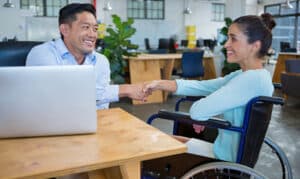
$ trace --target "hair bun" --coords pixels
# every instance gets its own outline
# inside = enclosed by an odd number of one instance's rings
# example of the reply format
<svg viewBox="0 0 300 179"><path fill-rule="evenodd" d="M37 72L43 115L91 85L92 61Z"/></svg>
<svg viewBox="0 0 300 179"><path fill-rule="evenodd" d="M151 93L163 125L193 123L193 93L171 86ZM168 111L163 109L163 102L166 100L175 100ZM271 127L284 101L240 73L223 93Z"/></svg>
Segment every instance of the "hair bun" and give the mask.
<svg viewBox="0 0 300 179"><path fill-rule="evenodd" d="M266 27L268 27L268 29L272 30L276 25L276 24L275 20L274 20L272 15L268 13L263 13L261 16L262 21L265 23Z"/></svg>

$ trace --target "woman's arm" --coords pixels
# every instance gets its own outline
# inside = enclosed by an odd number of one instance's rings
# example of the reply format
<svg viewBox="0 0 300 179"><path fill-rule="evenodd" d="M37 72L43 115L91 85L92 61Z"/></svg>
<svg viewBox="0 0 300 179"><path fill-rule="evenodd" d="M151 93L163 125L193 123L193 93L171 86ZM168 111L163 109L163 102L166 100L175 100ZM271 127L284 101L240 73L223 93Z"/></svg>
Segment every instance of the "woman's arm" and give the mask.
<svg viewBox="0 0 300 179"><path fill-rule="evenodd" d="M145 93L151 94L151 92L157 90L161 90L171 92L175 92L177 89L177 85L176 81L172 80L156 80L152 81L144 86L144 89L143 89Z"/></svg>

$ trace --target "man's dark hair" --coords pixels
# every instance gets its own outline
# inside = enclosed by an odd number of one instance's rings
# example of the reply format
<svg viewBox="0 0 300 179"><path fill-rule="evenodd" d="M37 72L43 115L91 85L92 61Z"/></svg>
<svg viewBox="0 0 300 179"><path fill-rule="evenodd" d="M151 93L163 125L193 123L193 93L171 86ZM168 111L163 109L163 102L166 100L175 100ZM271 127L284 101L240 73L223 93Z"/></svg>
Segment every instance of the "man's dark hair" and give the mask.
<svg viewBox="0 0 300 179"><path fill-rule="evenodd" d="M96 10L92 4L86 3L73 3L69 4L60 9L59 14L59 25L64 24L70 24L74 21L76 21L76 14L84 12L90 12L96 19ZM60 33L62 39L64 39L63 34Z"/></svg>
<svg viewBox="0 0 300 179"><path fill-rule="evenodd" d="M69 23L67 24L71 23L76 20L76 14L84 12L90 12L96 19L96 10L92 4L86 3L73 3L69 4L60 9L59 14L59 25Z"/></svg>

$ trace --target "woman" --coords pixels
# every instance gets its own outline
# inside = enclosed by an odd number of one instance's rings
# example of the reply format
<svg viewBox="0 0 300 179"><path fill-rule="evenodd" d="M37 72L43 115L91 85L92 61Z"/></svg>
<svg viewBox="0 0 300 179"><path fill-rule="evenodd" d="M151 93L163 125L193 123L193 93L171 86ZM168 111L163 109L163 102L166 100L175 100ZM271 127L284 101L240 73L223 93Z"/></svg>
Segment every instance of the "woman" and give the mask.
<svg viewBox="0 0 300 179"><path fill-rule="evenodd" d="M229 28L228 37L227 41L224 46L227 51L227 59L229 63L238 63L242 70L235 71L224 77L205 81L180 80L172 81L167 80L153 81L146 85L144 89L145 93L150 93L155 90L162 90L172 92L179 95L198 96L206 96L206 97L194 103L190 109L190 115L195 120L206 120L213 116L223 114L225 120L230 121L233 126L242 126L245 108L248 101L252 98L258 96L271 96L274 89L269 72L264 68L262 63L271 45L272 39L271 29L274 27L275 23L271 16L267 14L259 16L243 16L236 19ZM212 147L214 157L222 160L235 162L236 160L239 141L239 133L229 131L219 130L219 133ZM180 138L183 141L191 141L188 139Z"/></svg>

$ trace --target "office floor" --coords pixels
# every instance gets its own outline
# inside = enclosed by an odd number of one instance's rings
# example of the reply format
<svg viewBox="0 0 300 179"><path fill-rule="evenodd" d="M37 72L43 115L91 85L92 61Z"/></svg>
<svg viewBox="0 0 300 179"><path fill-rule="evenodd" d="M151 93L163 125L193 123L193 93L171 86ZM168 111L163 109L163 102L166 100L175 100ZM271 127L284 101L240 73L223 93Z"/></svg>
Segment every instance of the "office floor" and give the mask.
<svg viewBox="0 0 300 179"><path fill-rule="evenodd" d="M267 135L274 141L283 149L287 156L291 164L293 172L294 179L300 178L300 156L300 150L298 150L300 147L300 140L297 139L300 135L300 99L289 99L284 106L274 106L273 110L272 117L268 130ZM171 95L165 103L161 104L151 104L137 105L133 106L130 100L126 99L123 99L119 102L111 104L111 107L118 107L122 108L132 114L145 121L152 114L156 112L160 109L164 109L173 110L175 102L180 97ZM263 146L258 163L256 164L255 168L267 176L273 179L281 178L281 171L279 161L277 161L274 153L267 147ZM153 125L169 134L172 129L172 122L160 120L159 122L154 122ZM180 108L184 111L188 111L189 107L189 104L185 104ZM266 67L272 74L274 65L270 65ZM275 95L280 95L280 92L276 92Z"/></svg>

